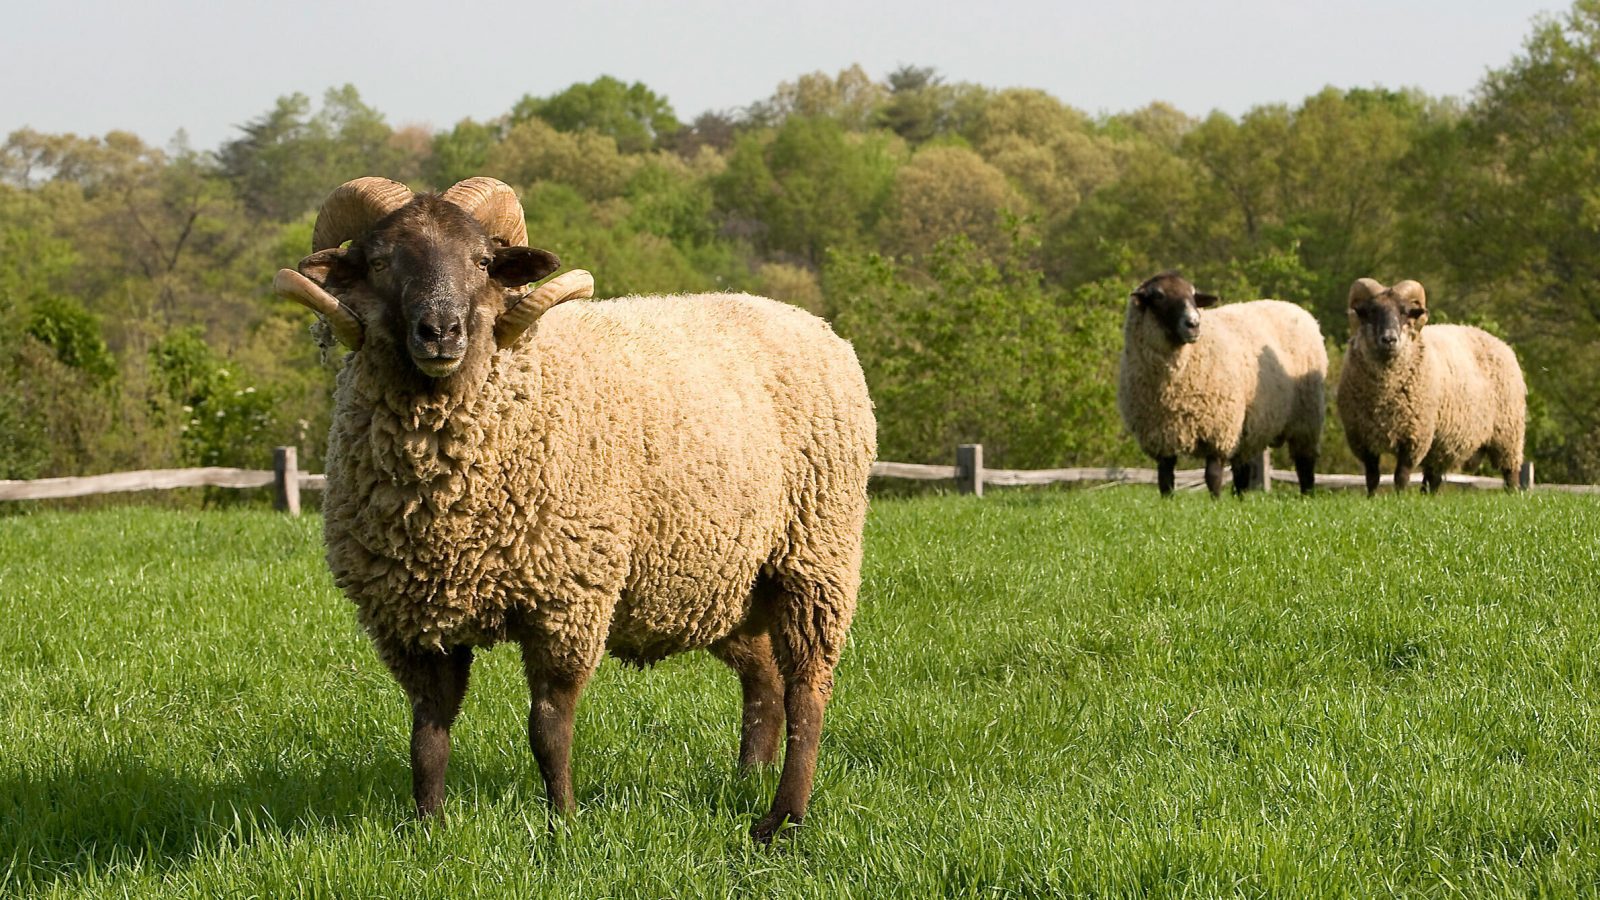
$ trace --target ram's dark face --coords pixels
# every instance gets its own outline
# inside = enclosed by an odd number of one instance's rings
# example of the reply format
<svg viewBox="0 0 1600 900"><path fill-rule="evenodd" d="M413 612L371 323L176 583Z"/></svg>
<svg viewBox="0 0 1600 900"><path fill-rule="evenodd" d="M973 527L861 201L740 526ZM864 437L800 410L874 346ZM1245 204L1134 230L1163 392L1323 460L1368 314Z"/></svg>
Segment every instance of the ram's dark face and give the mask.
<svg viewBox="0 0 1600 900"><path fill-rule="evenodd" d="M1199 339L1201 326L1200 310L1216 304L1219 299L1215 295L1197 292L1192 284L1174 272L1165 272L1146 280L1131 294L1131 301L1136 314L1152 317L1173 346L1180 346L1193 343Z"/></svg>
<svg viewBox="0 0 1600 900"><path fill-rule="evenodd" d="M1427 320L1426 300L1417 282L1403 282L1393 287L1379 291L1353 290L1349 306L1352 343L1365 348L1376 360L1386 363L1403 356L1420 338L1420 333Z"/></svg>
<svg viewBox="0 0 1600 900"><path fill-rule="evenodd" d="M377 222L375 226L345 249L323 251L301 262L300 271L326 287L362 317L369 342L408 358L418 371L431 378L449 377L473 352L492 353L494 320L505 310L507 290L547 276L559 264L551 253L526 247L509 247L491 238L480 223L460 207L432 195L422 195Z"/></svg>

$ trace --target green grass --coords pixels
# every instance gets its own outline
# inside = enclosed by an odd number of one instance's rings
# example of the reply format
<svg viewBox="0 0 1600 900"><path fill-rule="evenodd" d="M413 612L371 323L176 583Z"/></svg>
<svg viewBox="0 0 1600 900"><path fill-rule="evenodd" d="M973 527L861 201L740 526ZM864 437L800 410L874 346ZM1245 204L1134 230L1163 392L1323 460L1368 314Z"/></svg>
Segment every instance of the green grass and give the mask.
<svg viewBox="0 0 1600 900"><path fill-rule="evenodd" d="M0 518L0 894L215 896L569 896L1568 895L1600 890L1600 502L1564 496L1257 497L1243 503L1188 496L1159 503L1152 488L883 501L873 507L861 607L825 731L816 797L807 824L775 853L750 846L745 829L766 806L776 778L735 776L737 693L733 676L703 653L681 656L642 673L607 662L580 705L574 762L580 814L551 830L524 735L526 694L514 648L481 654L456 736L444 821L423 827L409 820L408 711L325 572L317 520L250 511L196 513L131 509Z"/></svg>

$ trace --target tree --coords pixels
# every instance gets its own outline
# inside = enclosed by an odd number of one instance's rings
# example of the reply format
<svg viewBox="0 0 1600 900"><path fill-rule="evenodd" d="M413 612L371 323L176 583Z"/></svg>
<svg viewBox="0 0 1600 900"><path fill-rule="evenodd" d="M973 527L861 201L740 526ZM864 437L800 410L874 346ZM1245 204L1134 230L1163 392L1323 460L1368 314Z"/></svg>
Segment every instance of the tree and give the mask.
<svg viewBox="0 0 1600 900"><path fill-rule="evenodd" d="M716 179L719 207L753 224L750 234L764 251L790 253L818 267L829 247L847 247L859 242L875 226L890 192L901 155L899 144L878 134L849 135L841 124L830 118L791 117L773 132L752 132L739 137L724 173Z"/></svg>
<svg viewBox="0 0 1600 900"><path fill-rule="evenodd" d="M461 120L449 131L435 134L432 141L431 154L423 171L424 180L436 189L441 190L460 181L486 172L489 154L499 138L498 128L477 122L469 118Z"/></svg>
<svg viewBox="0 0 1600 900"><path fill-rule="evenodd" d="M578 83L548 98L536 98L526 94L512 109L511 118L512 124L521 124L536 117L561 132L593 131L611 138L622 153L642 153L656 146L658 142L671 136L681 127L669 102L638 81L630 85L608 75L587 84Z"/></svg>
<svg viewBox="0 0 1600 900"><path fill-rule="evenodd" d="M1441 287L1463 313L1497 321L1522 357L1537 407L1547 405L1554 426L1534 429L1529 442L1551 476L1589 481L1600 478L1600 356L1600 295L1594 288L1600 281L1600 156L1594 151L1600 130L1600 0L1577 0L1565 15L1540 21L1519 55L1507 67L1490 72L1460 123L1419 143L1414 159L1418 176L1410 196L1410 225L1421 250L1444 262L1445 282L1429 289L1437 297Z"/></svg>
<svg viewBox="0 0 1600 900"><path fill-rule="evenodd" d="M989 258L1003 259L1012 238L1006 223L1006 215L1020 212L1023 203L1007 181L1005 175L968 148L950 146L929 146L918 151L895 175L895 183L880 224L881 245L891 253L921 259L941 241L962 234Z"/></svg>
<svg viewBox="0 0 1600 900"><path fill-rule="evenodd" d="M420 174L422 164L403 147L392 142L393 133L381 113L362 102L356 89L349 84L326 91L320 111L311 117L309 99L298 93L279 98L271 111L241 127L244 136L224 144L218 153L219 168L251 214L276 221L286 221L316 208L331 189L352 178L381 172L400 180Z"/></svg>
<svg viewBox="0 0 1600 900"><path fill-rule="evenodd" d="M853 342L879 412L879 454L889 460L946 463L955 443L983 442L987 461L998 467L1031 468L1138 458L1115 413L1115 375L1120 337L1120 307L1106 303L1105 285L1091 285L1069 293L1047 288L1039 272L1025 265L996 264L959 234L937 245L922 271L913 271L876 254L840 251L830 255L822 282L840 334ZM1027 253L1011 253L1011 259L1026 259Z"/></svg>
<svg viewBox="0 0 1600 900"><path fill-rule="evenodd" d="M791 118L829 118L847 131L856 132L868 130L874 121L886 95L885 87L873 81L859 65L853 65L834 76L819 71L804 75L792 82L783 82L771 98L751 105L746 111L746 118L757 126L778 127Z"/></svg>

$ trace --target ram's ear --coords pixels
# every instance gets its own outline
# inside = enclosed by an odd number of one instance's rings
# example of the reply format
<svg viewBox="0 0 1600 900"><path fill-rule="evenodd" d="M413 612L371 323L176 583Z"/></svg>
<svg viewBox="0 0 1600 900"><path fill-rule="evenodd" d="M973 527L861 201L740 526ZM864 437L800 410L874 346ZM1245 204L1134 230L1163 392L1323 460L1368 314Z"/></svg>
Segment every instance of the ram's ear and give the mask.
<svg viewBox="0 0 1600 900"><path fill-rule="evenodd" d="M504 287L514 287L530 283L544 278L560 266L557 255L544 250L521 246L497 247L489 267L490 276Z"/></svg>
<svg viewBox="0 0 1600 900"><path fill-rule="evenodd" d="M1197 308L1208 308L1217 304L1220 298L1217 295L1197 292L1194 296L1194 301Z"/></svg>
<svg viewBox="0 0 1600 900"><path fill-rule="evenodd" d="M302 259L297 266L298 272L320 286L327 286L330 279L340 280L353 276L353 264L348 250L341 248L333 248L314 253Z"/></svg>

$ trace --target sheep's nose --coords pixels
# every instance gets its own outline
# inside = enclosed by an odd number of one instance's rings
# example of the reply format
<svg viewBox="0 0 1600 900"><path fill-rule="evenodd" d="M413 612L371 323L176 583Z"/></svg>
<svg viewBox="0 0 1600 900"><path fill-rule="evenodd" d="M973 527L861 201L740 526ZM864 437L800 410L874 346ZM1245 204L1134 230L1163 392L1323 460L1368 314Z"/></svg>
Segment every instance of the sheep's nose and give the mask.
<svg viewBox="0 0 1600 900"><path fill-rule="evenodd" d="M1183 320L1184 326L1191 330L1198 329L1200 325L1200 319L1197 313L1190 312L1186 314Z"/></svg>
<svg viewBox="0 0 1600 900"><path fill-rule="evenodd" d="M413 341L416 349L425 351L425 355L442 356L456 356L460 354L464 332L462 318L457 314L439 311L429 311L420 316L415 323L413 330Z"/></svg>
<svg viewBox="0 0 1600 900"><path fill-rule="evenodd" d="M1399 337L1398 333L1392 332L1384 332L1378 336L1378 343L1385 348L1393 348L1399 343Z"/></svg>

